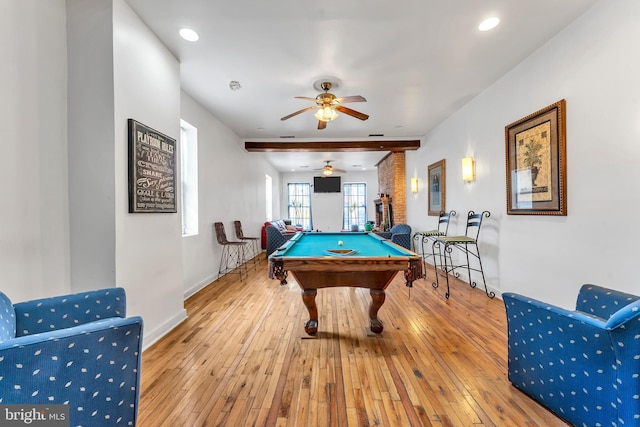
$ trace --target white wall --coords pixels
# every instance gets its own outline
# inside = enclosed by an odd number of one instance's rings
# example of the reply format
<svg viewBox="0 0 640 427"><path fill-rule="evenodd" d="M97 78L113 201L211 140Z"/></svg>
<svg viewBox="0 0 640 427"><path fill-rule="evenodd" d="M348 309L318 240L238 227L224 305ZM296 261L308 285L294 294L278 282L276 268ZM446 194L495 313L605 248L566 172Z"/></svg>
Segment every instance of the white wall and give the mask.
<svg viewBox="0 0 640 427"><path fill-rule="evenodd" d="M614 0L598 3L536 52L426 136L419 151L407 153L407 177L415 171L424 183L427 165L443 158L447 160L446 209L454 209L464 216L468 210L490 210L491 216L484 225L480 240L488 283L499 291L514 291L568 307L574 306L578 287L584 283L595 283L634 293L639 290L636 276L638 228L635 219L640 206L640 197L635 180L635 168L627 164L640 156L640 86L636 83L640 70L640 50L636 47L640 36L640 2ZM567 101L567 184L568 216L506 216L504 126L563 98ZM416 197L409 197L409 223L417 229L435 228L437 218L425 216L427 191L421 191ZM469 184L462 182L460 160L469 154L476 159L477 180ZM451 231L464 233L464 220L458 219Z"/></svg>
<svg viewBox="0 0 640 427"><path fill-rule="evenodd" d="M223 222L228 240L237 240L232 221L241 220L244 235L252 237L260 237L261 228L265 220L265 173L273 178L274 186L279 186L279 175L260 153L249 153L244 150L238 136L207 111L190 96L183 92L181 99L181 110L182 118L198 129L199 213L199 234L182 238L182 249L184 292L186 297L217 279L222 247L217 244L213 222Z"/></svg>
<svg viewBox="0 0 640 427"><path fill-rule="evenodd" d="M114 286L116 269L115 251L115 202L116 192L114 176L115 172L114 78L113 55L113 9L111 0L88 2L82 0L67 0L67 11L68 119L69 202L71 291L80 291Z"/></svg>
<svg viewBox="0 0 640 427"><path fill-rule="evenodd" d="M334 232L342 230L343 193L313 193L312 187L312 198L311 202L312 214L313 228L326 232ZM377 171L349 172L341 175L341 185L345 183L356 183L363 182L367 184L367 211L368 219L375 220L375 206L373 202L376 198L379 188ZM317 173L291 172L282 174L282 185L280 188L281 208L280 217L274 219L288 219L287 204L287 183L308 183L313 185L313 177L320 175Z"/></svg>
<svg viewBox="0 0 640 427"><path fill-rule="evenodd" d="M70 290L69 275L68 201L67 182L67 108L65 8L65 0L38 1L34 0L3 0L0 4L0 55L2 62L0 69L0 141L3 159L0 175L3 206L0 213L0 269L2 276L1 290L13 300L18 301L64 293Z"/></svg>
<svg viewBox="0 0 640 427"><path fill-rule="evenodd" d="M128 158L127 119L132 118L174 139L179 140L180 100L180 64L123 0L113 0L114 107L115 141L115 176L116 270L116 285L126 287L128 314L141 314L145 321L145 347L157 339L186 317L183 302L181 234L182 227L180 213L128 213Z"/></svg>

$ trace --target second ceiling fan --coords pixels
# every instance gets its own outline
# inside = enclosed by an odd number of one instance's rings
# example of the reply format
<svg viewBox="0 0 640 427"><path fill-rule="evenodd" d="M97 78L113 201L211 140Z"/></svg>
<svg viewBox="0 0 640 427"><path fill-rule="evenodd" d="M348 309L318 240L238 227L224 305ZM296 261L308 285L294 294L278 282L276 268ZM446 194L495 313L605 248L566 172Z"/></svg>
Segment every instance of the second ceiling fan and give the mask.
<svg viewBox="0 0 640 427"><path fill-rule="evenodd" d="M334 172L339 173L346 173L346 171L341 169L335 168L329 163L333 160L327 160L325 161L326 165L322 168L313 170L322 170L323 175L325 176L329 176L333 174Z"/></svg>
<svg viewBox="0 0 640 427"><path fill-rule="evenodd" d="M364 121L368 119L368 115L346 107L340 104L352 102L366 102L365 98L361 96L351 96L338 98L333 94L328 91L334 86L330 81L325 81L320 84L321 89L325 92L318 95L314 98L299 96L294 98L314 101L316 105L305 108L283 117L280 119L283 121L307 111L317 109L315 116L318 120L318 130L326 129L327 122L334 120L338 115L337 111L346 114Z"/></svg>

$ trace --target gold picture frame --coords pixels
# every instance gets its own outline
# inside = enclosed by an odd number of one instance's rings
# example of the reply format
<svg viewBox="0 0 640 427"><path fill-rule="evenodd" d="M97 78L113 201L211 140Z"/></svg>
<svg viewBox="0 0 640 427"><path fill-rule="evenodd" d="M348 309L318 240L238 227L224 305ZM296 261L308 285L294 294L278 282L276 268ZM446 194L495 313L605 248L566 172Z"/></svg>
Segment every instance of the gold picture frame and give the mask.
<svg viewBox="0 0 640 427"><path fill-rule="evenodd" d="M563 99L505 127L507 200L507 215L552 215L567 216L566 189L566 124L565 111L566 103Z"/></svg>
<svg viewBox="0 0 640 427"><path fill-rule="evenodd" d="M445 158L428 166L428 216L438 216L442 212L446 211L446 165Z"/></svg>

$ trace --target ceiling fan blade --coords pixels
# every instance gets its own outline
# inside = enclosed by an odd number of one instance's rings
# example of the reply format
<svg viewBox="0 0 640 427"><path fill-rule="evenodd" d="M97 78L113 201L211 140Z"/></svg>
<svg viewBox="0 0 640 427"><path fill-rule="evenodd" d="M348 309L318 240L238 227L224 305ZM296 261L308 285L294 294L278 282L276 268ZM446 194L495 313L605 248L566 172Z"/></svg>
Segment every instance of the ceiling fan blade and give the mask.
<svg viewBox="0 0 640 427"><path fill-rule="evenodd" d="M336 105L334 109L343 113L359 119L365 121L363 120L368 120L369 116L365 114L346 107L340 105Z"/></svg>
<svg viewBox="0 0 640 427"><path fill-rule="evenodd" d="M325 121L319 120L318 123L318 128L316 129L320 130L325 129L327 125L327 122Z"/></svg>
<svg viewBox="0 0 640 427"><path fill-rule="evenodd" d="M281 118L282 121L286 120L297 115L310 110L318 108L317 104L316 106L311 106L300 110L288 115Z"/></svg>
<svg viewBox="0 0 640 427"><path fill-rule="evenodd" d="M311 101L316 102L316 98L305 97L301 96L297 96L293 98L307 100Z"/></svg>
<svg viewBox="0 0 640 427"><path fill-rule="evenodd" d="M367 101L364 97L360 96L348 96L347 97L337 98L335 101L338 103L361 102L365 102Z"/></svg>

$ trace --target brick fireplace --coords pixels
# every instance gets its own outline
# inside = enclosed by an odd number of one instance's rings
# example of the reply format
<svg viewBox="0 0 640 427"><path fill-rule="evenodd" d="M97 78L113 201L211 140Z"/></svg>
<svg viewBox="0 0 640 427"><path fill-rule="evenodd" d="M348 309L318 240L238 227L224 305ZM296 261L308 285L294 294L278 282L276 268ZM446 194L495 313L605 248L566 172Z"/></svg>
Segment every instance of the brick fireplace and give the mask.
<svg viewBox="0 0 640 427"><path fill-rule="evenodd" d="M378 170L378 181L380 198L375 201L376 205L376 225L380 225L386 219L386 215L390 215L389 227L399 223L406 223L406 182L405 151L391 152L386 156L376 165Z"/></svg>

